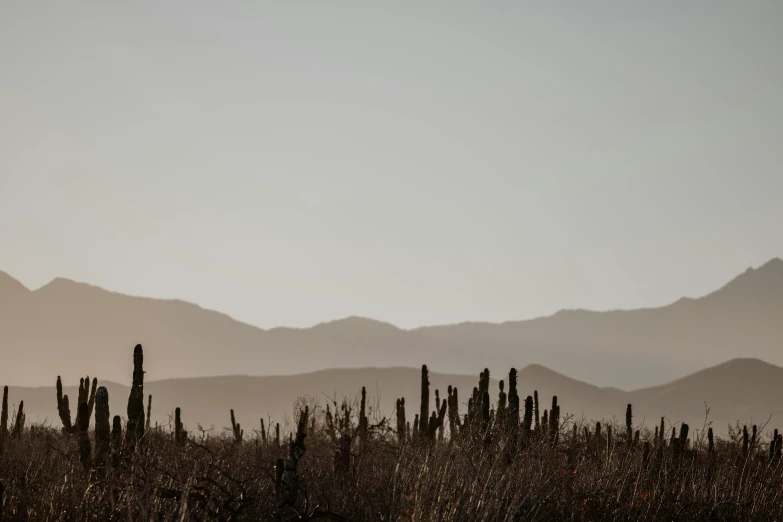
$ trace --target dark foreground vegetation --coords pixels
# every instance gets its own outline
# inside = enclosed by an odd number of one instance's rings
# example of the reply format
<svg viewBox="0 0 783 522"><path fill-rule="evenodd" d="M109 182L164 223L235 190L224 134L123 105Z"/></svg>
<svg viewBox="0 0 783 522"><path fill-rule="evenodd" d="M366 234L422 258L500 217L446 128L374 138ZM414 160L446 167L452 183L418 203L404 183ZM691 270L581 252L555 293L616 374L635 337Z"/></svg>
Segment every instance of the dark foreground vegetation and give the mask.
<svg viewBox="0 0 783 522"><path fill-rule="evenodd" d="M411 422L404 400L398 400L395 419L382 418L369 404L364 388L356 401L328 401L323 409L315 399L304 398L295 407L294 422L281 424L261 420L256 430L246 432L230 411L231 429L220 433L199 428L186 431L178 408L168 426L150 426L151 396L144 400L142 348L135 347L133 384L129 398L111 398L114 411L127 404L125 420L111 414L107 390L88 378L81 381L74 420L58 377L57 400L61 426L25 426L23 402L9 415L7 388L4 393L0 431L0 491L2 520L68 521L139 520L151 521L186 520L330 520L334 521L415 520L776 520L783 514L783 435L764 436L755 427L730 429L728 438L718 440L707 423L698 430L663 420L654 430L638 429L629 403L623 422L588 423L562 414L556 396L541 413L538 395L520 397L514 368L498 391L489 392L489 372L485 369L466 403L461 402L458 390L450 387L443 396L435 389L432 405L427 368L422 368L421 405Z"/></svg>

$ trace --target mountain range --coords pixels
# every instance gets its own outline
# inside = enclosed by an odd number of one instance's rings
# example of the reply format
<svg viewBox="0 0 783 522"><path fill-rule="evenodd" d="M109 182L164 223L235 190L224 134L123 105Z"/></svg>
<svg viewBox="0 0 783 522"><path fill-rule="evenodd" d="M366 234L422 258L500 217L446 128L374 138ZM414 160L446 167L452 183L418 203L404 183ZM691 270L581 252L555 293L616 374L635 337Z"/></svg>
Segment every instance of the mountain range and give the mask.
<svg viewBox="0 0 783 522"><path fill-rule="evenodd" d="M610 311L564 310L546 318L500 323L465 323L404 330L376 320L353 317L304 328L276 328L264 330L187 302L128 296L81 283L59 278L32 292L10 276L0 271L0 343L6 356L0 366L0 382L28 386L50 385L58 374L72 384L79 375L92 374L111 382L128 383L131 373L130 353L136 342L144 345L149 380L228 375L289 375L331 368L392 367L417 367L423 364L440 373L473 375L486 366L497 376L513 367L541 364L583 381L625 389L652 386L737 357L756 358L783 365L783 260L776 258L757 268L750 268L714 292L699 298L684 298L661 308Z"/></svg>

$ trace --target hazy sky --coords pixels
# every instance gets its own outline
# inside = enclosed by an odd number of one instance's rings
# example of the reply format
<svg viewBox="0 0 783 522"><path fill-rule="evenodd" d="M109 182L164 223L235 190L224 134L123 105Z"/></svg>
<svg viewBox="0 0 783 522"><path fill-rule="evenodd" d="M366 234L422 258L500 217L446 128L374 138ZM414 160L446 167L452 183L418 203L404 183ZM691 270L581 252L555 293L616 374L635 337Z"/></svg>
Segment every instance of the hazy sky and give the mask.
<svg viewBox="0 0 783 522"><path fill-rule="evenodd" d="M12 0L0 2L0 268L35 289L58 275L137 295L182 298L260 326L305 325L353 314L379 318L404 327L467 320L508 320L548 314L562 308L621 308L664 304L681 296L705 294L741 271L783 254L783 2L591 2L462 4L455 2L214 2L198 1L70 2Z"/></svg>

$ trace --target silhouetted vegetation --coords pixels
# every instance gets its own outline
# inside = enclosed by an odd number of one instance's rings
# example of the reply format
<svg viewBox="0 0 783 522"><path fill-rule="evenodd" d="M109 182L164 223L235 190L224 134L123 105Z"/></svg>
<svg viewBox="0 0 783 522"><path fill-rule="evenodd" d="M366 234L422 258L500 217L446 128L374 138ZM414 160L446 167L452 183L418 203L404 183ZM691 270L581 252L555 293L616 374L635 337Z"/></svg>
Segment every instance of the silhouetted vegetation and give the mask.
<svg viewBox="0 0 783 522"><path fill-rule="evenodd" d="M717 438L708 422L693 432L687 424L669 424L664 417L654 431L634 423L633 406L627 403L624 426L613 421L591 422L563 414L557 396L540 416L538 391L527 396L521 412L516 369L498 383L497 400L491 400L489 370L483 370L464 411L456 388L448 387L445 399L438 390L431 391L427 366L421 368L420 408L411 428L404 399L397 400L394 422L377 412L364 387L356 400L330 400L323 407L313 399L301 399L294 407L293 424L260 423L260 429L246 432L230 410L230 431L214 432L200 428L186 430L178 407L169 425L150 426L151 398L144 407L143 349L139 344L133 352L134 369L125 422L116 414L111 424L109 392L95 380L81 379L75 422L71 422L70 404L58 376L56 397L61 426L26 425L22 401L11 415L7 387L4 392L0 422L0 517L4 520L354 520L672 520L775 520L783 510L783 436L775 430L765 443L757 427L730 426L727 438ZM436 398L430 411L430 395Z"/></svg>

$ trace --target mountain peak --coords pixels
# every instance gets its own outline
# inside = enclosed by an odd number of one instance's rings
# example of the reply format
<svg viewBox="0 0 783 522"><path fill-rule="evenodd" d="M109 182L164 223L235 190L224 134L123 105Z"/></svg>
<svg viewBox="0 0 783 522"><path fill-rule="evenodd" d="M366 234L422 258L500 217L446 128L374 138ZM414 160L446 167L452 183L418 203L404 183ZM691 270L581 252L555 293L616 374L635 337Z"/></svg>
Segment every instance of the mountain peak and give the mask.
<svg viewBox="0 0 783 522"><path fill-rule="evenodd" d="M0 271L0 297L10 295L14 295L28 293L29 291L21 282L4 272Z"/></svg>

